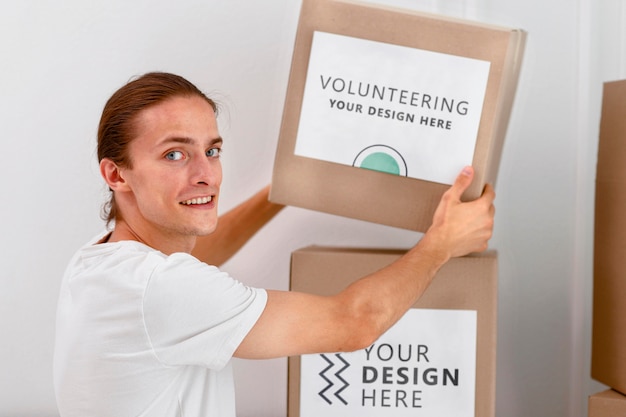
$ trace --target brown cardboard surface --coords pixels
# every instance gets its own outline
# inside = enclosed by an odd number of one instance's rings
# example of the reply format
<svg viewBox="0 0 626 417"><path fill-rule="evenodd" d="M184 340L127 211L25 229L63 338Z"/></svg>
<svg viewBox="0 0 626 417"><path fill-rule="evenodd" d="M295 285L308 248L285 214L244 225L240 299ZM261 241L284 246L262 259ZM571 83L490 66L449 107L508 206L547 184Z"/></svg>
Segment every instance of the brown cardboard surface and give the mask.
<svg viewBox="0 0 626 417"><path fill-rule="evenodd" d="M294 152L313 32L320 31L487 61L491 64L484 104L472 163L476 172L475 181L465 194L463 199L470 200L479 196L487 183L495 184L505 135L517 85L526 36L524 31L505 28L357 2L337 0L303 0L273 174L270 201L423 232L427 229L440 198L449 185L409 178L297 156Z"/></svg>
<svg viewBox="0 0 626 417"><path fill-rule="evenodd" d="M598 154L597 174L596 178L598 182L613 181L626 182L626 165L623 158L626 154L626 140L623 139L626 132L626 119L623 114L626 114L626 80L617 81L604 83Z"/></svg>
<svg viewBox="0 0 626 417"><path fill-rule="evenodd" d="M591 377L609 386L622 393L626 393L626 315L626 235L626 163L626 118L626 81L605 83L602 109L596 183L595 210L593 317Z"/></svg>
<svg viewBox="0 0 626 417"><path fill-rule="evenodd" d="M626 396L623 395L611 389L589 396L588 407L588 417L611 417L626 416Z"/></svg>
<svg viewBox="0 0 626 417"><path fill-rule="evenodd" d="M481 254L452 259L442 267L427 290L413 308L476 310L478 319L477 326L476 391L475 416L490 417L495 415L496 344L497 310L497 252L492 251ZM406 251L400 250L352 249L320 247L313 246L296 251L292 254L291 275L291 290L323 295L331 295L340 291L359 278L376 271L398 259ZM291 357L289 361L289 386L288 417L299 417L299 390L300 384L299 357Z"/></svg>

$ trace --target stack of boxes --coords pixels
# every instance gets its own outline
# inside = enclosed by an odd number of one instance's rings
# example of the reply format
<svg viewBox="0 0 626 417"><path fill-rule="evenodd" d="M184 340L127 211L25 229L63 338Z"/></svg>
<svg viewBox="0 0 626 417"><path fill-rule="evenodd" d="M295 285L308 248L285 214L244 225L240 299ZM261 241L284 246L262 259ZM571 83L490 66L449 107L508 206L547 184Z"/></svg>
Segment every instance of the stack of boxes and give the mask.
<svg viewBox="0 0 626 417"><path fill-rule="evenodd" d="M521 31L345 0L303 0L271 188L270 201L421 232L427 231L439 200L464 165L473 165L476 179L462 198L467 201L479 197L486 183L495 183L503 143L517 84L525 40L525 33ZM406 316L369 348L349 354L307 355L289 360L289 417L366 415L371 416L442 415L494 417L495 413L497 278L497 252L491 251L452 260L441 269L428 289ZM310 247L292 253L291 290L326 295L337 293L356 280L380 269L402 256L404 250Z"/></svg>
<svg viewBox="0 0 626 417"><path fill-rule="evenodd" d="M626 415L626 280L624 276L626 253L626 80L605 83L604 87L600 130L596 182L594 258L594 280L592 338L592 356L591 377L610 387L609 390L590 396L589 401L589 417L610 417Z"/></svg>

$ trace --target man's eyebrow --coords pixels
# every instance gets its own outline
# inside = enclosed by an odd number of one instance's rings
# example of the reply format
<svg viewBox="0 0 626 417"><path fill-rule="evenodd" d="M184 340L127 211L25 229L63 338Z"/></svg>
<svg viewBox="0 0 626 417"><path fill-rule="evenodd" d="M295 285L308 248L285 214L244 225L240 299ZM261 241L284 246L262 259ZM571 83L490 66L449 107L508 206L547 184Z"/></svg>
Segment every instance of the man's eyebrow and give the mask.
<svg viewBox="0 0 626 417"><path fill-rule="evenodd" d="M175 143L188 144L192 145L196 143L197 142L195 139L187 137L183 137L173 136L174 137L169 137L164 139L161 143L162 144ZM209 145L212 146L214 145L223 143L223 138L221 137L217 137L210 140Z"/></svg>

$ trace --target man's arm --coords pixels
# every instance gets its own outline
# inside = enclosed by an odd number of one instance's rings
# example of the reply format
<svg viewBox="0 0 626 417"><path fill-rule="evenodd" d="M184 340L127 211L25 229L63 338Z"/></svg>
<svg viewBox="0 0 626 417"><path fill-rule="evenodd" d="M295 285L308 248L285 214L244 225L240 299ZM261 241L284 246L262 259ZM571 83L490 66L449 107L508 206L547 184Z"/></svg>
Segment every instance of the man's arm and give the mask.
<svg viewBox="0 0 626 417"><path fill-rule="evenodd" d="M285 206L269 202L268 198L270 186L266 186L249 199L219 217L218 225L215 231L207 236L198 237L192 255L205 263L218 266L224 263L231 257Z"/></svg>
<svg viewBox="0 0 626 417"><path fill-rule="evenodd" d="M294 292L268 291L268 301L264 312L236 351L235 356L245 358L268 358L312 353L350 351L367 347L388 329L413 305L426 289L441 266L451 258L485 250L493 231L494 203L495 194L492 187L488 185L480 199L462 204L460 197L473 180L473 170L467 167L457 178L454 184L443 196L434 216L432 225L418 244L394 263L381 270L354 282L336 296L326 297Z"/></svg>

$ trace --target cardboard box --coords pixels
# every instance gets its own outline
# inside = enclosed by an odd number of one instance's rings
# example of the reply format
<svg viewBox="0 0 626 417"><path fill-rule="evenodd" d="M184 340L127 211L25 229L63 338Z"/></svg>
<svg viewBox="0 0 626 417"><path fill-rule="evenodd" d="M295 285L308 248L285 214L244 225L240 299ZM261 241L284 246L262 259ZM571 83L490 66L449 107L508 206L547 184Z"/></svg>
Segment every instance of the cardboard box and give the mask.
<svg viewBox="0 0 626 417"><path fill-rule="evenodd" d="M270 201L422 232L428 228L441 196L465 165L473 165L476 172L475 181L462 198L469 200L479 197L486 183L495 183L510 112L512 107L526 38L524 31L346 0L303 0L273 174Z"/></svg>
<svg viewBox="0 0 626 417"><path fill-rule="evenodd" d="M342 367L330 369L303 367L305 361L309 364L321 361L321 355L309 355L289 358L289 388L288 417L306 417L313 412L327 417L357 415L378 415L388 417L398 415L444 415L493 417L495 413L497 284L497 254L492 251L484 254L452 259L439 272L425 293L401 321L411 317L408 313L434 315L420 323L409 321L410 326L434 328L424 331L405 327L397 328L400 322L391 329L399 339L388 340L385 335L368 349L373 358L375 352L382 361L364 364L367 350L355 352L351 357L326 355L325 360L331 368L331 362ZM323 295L335 294L357 279L376 271L398 259L405 252L401 250L346 249L312 246L292 253L291 290ZM424 376L415 373L426 372L427 367L446 368L438 360L442 350L450 350L447 354L456 355L455 349L472 353L471 366L475 367L468 389L467 380L453 387L449 385L436 387L428 386ZM469 315L474 317L473 325L453 330L438 319L452 316L464 320ZM460 401L469 392L473 394L469 401L460 403L465 408L446 415L440 410L449 406L448 402ZM427 337L433 332L457 339L442 348ZM397 347L398 354L405 357L400 369L387 361ZM439 382L443 385L452 372L446 375L444 371L439 374ZM473 339L474 346L465 345L468 327L472 333L467 340ZM427 362L417 360L418 351L428 355ZM375 378L381 384L377 393L370 384ZM444 362L455 361L447 356ZM328 401L319 400L323 395ZM399 393L403 400L398 402ZM317 401L315 408L311 403Z"/></svg>
<svg viewBox="0 0 626 417"><path fill-rule="evenodd" d="M596 182L595 211L593 309L592 334L592 355L591 372L592 378L626 395L626 313L626 225L626 117L626 80L605 83L601 119Z"/></svg>
<svg viewBox="0 0 626 417"><path fill-rule="evenodd" d="M626 396L623 395L613 390L610 389L593 395L589 396L588 407L588 417L611 417L626 416Z"/></svg>

